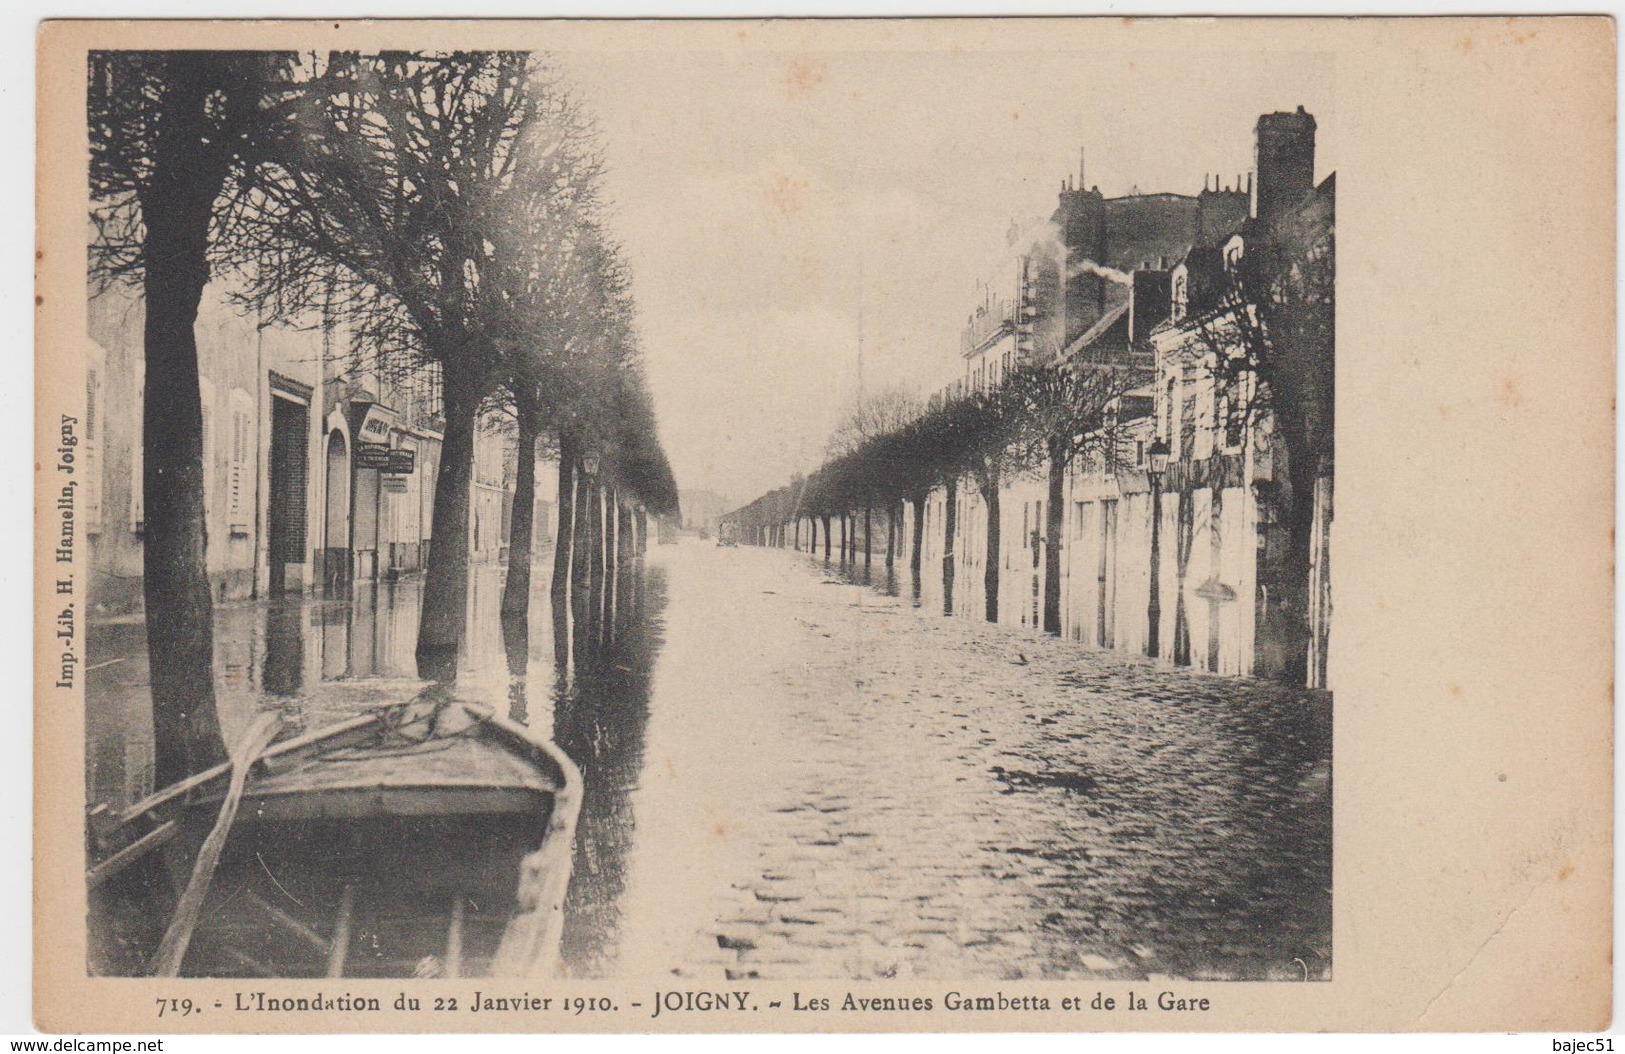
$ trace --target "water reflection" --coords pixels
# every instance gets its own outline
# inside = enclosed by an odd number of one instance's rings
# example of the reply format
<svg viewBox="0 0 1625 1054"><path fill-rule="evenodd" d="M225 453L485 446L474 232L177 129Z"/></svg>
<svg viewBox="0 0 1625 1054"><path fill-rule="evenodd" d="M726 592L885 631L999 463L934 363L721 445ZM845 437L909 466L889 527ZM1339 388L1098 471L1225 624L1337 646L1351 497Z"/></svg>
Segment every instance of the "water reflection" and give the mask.
<svg viewBox="0 0 1625 1054"><path fill-rule="evenodd" d="M529 611L504 621L499 615L504 573L497 567L475 570L469 586L469 617L459 652L456 693L551 734L582 770L585 786L563 937L566 962L578 974L603 973L617 946L626 854L634 833L631 799L643 761L652 667L664 636L665 572L634 561L620 569L591 567L572 598L556 606L549 586L533 589ZM227 741L241 734L258 710L278 706L303 727L320 727L382 702L397 701L405 680L416 683L415 645L422 594L420 579L361 584L332 598L304 597L220 605L215 614L217 703ZM144 624L132 619L95 624L90 630L87 690L87 793L91 801L124 806L152 792L152 732Z"/></svg>
<svg viewBox="0 0 1625 1054"><path fill-rule="evenodd" d="M562 958L576 976L601 976L611 971L620 942L622 901L626 886L626 860L636 830L631 804L643 765L649 714L652 670L664 639L665 570L657 566L629 576L600 625L605 645L591 653L555 684L553 738L580 767L584 777L584 797L578 826L574 869L566 903Z"/></svg>
<svg viewBox="0 0 1625 1054"><path fill-rule="evenodd" d="M375 700L368 695L369 683L417 678L415 647L423 589L421 579L358 583L332 597L295 596L266 601L221 604L215 610L215 684L222 729L229 741L246 728L257 711L276 705L307 727L338 719ZM458 655L458 693L520 718L549 720L557 672L596 663L595 654L625 631L614 628L636 616L639 569L630 569L607 580L621 596L606 608L605 577L576 599L578 626L593 608L600 612L586 632L576 632L566 609L556 619L548 589L532 590L531 609L522 620L504 625L498 614L504 574L500 567L485 567L470 574L468 622ZM134 618L97 622L88 629L86 792L91 801L125 805L151 792L152 725L144 622ZM531 633L532 627L552 627L553 633ZM545 713L535 714L538 697Z"/></svg>
<svg viewBox="0 0 1625 1054"><path fill-rule="evenodd" d="M895 566L887 567L877 576L867 564L861 565L855 561L847 563L830 563L826 561L823 565L822 572L826 580L869 587L881 595L895 598L901 596L901 576ZM913 580L911 587L913 606L920 606L921 587L918 580Z"/></svg>

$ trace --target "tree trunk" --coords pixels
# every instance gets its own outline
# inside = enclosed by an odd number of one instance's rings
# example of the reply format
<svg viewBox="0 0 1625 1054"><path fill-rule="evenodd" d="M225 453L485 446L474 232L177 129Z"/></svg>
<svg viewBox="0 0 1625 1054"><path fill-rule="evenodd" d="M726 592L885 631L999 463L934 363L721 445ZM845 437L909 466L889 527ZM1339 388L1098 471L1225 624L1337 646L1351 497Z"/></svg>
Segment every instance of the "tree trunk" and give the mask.
<svg viewBox="0 0 1625 1054"><path fill-rule="evenodd" d="M569 609L571 621L571 652L579 668L588 658L591 561L591 522L590 509L594 483L577 464L575 471L575 489L574 531L572 547Z"/></svg>
<svg viewBox="0 0 1625 1054"><path fill-rule="evenodd" d="M1176 601L1172 658L1176 665L1190 665L1190 632L1186 606L1186 584L1194 537L1193 504L1188 481L1179 486L1176 502Z"/></svg>
<svg viewBox="0 0 1625 1054"><path fill-rule="evenodd" d="M606 645L613 639L615 624L615 607L620 566L619 511L619 492L612 486L606 486L604 492L604 566L601 599L601 627L603 640Z"/></svg>
<svg viewBox="0 0 1625 1054"><path fill-rule="evenodd" d="M898 512L900 505L900 501L888 501L886 513L887 517L887 539L885 564L888 574L894 570Z"/></svg>
<svg viewBox="0 0 1625 1054"><path fill-rule="evenodd" d="M1058 636L1062 633L1060 612L1061 556L1064 515L1064 487L1067 461L1052 443L1049 457L1048 480L1048 500L1045 529L1046 534L1043 627L1046 634Z"/></svg>
<svg viewBox="0 0 1625 1054"><path fill-rule="evenodd" d="M944 615L953 615L953 596L955 572L955 536L957 528L957 505L958 479L951 476L946 483L943 569Z"/></svg>
<svg viewBox="0 0 1625 1054"><path fill-rule="evenodd" d="M212 599L206 564L205 481L203 460L202 415L195 324L201 294L208 277L206 250L212 196L187 199L153 195L143 200L146 227L144 293L146 310L144 326L145 386L143 433L144 596L153 715L155 785L163 787L227 759L214 695ZM160 178L182 179L183 144L175 143L173 154L159 154ZM176 103L202 111L203 98L187 98Z"/></svg>
<svg viewBox="0 0 1625 1054"><path fill-rule="evenodd" d="M533 399L521 394L515 394L518 446L514 496L512 508L508 565L500 609L502 618L512 618L528 611L532 572L535 499L535 449L538 436L538 416Z"/></svg>
<svg viewBox="0 0 1625 1054"><path fill-rule="evenodd" d="M552 608L552 661L557 664L568 663L570 651L570 557L575 548L575 440L569 435L559 435L559 530L552 544L552 587L547 596Z"/></svg>
<svg viewBox="0 0 1625 1054"><path fill-rule="evenodd" d="M420 678L444 682L455 680L459 644L466 625L468 590L470 499L474 439L478 409L484 392L479 379L471 375L459 356L445 356L443 363L445 421L440 469L436 483L433 511L434 536L425 573L419 634L415 653Z"/></svg>
<svg viewBox="0 0 1625 1054"><path fill-rule="evenodd" d="M1294 433L1300 430L1287 427L1282 430L1288 449L1288 476L1291 492L1282 516L1287 535L1281 578L1276 584L1281 616L1283 658L1282 679L1299 687L1307 683L1309 642L1311 635L1309 598L1314 519L1315 485L1318 473L1317 458L1310 453L1307 437Z"/></svg>
<svg viewBox="0 0 1625 1054"><path fill-rule="evenodd" d="M986 622L997 624L999 620L999 598L1002 525L1001 520L1001 489L1002 481L999 473L995 468L981 487L981 493L987 512L987 521L984 578L985 605L984 610Z"/></svg>
<svg viewBox="0 0 1625 1054"><path fill-rule="evenodd" d="M926 504L929 494L928 490L916 494L911 500L914 512L913 527L913 540L910 561L911 576L917 588L921 579L922 553Z"/></svg>
<svg viewBox="0 0 1625 1054"><path fill-rule="evenodd" d="M528 611L521 611L512 616L506 616L500 619L509 676L508 694L509 704L509 719L521 724L528 723L527 681L529 638Z"/></svg>
<svg viewBox="0 0 1625 1054"><path fill-rule="evenodd" d="M635 514L629 505L622 504L619 509L620 528L618 532L620 543L615 606L616 612L616 634L619 639L630 631L633 608L633 588L638 575L635 551Z"/></svg>
<svg viewBox="0 0 1625 1054"><path fill-rule="evenodd" d="M872 562L872 504L866 504L864 512L864 565L866 578L871 568Z"/></svg>
<svg viewBox="0 0 1625 1054"><path fill-rule="evenodd" d="M593 491L592 481L578 464L575 470L573 536L570 569L570 588L572 597L585 594L591 561L590 536L590 504Z"/></svg>
<svg viewBox="0 0 1625 1054"><path fill-rule="evenodd" d="M840 563L844 566L848 561L848 551L849 547L848 530L848 519L847 515L844 511L841 515L840 559Z"/></svg>
<svg viewBox="0 0 1625 1054"><path fill-rule="evenodd" d="M613 487L606 487L605 492L605 517L604 542L606 582L619 570L621 551L620 531L621 527L619 515L620 505L619 491Z"/></svg>
<svg viewBox="0 0 1625 1054"><path fill-rule="evenodd" d="M589 581L589 637L596 653L602 642L604 591L605 574L607 565L605 547L605 487L595 478L590 491L588 512L589 522L589 552L590 556Z"/></svg>
<svg viewBox="0 0 1625 1054"><path fill-rule="evenodd" d="M830 561L831 555L831 516L825 514L822 518L823 528L823 550L824 560L826 564Z"/></svg>

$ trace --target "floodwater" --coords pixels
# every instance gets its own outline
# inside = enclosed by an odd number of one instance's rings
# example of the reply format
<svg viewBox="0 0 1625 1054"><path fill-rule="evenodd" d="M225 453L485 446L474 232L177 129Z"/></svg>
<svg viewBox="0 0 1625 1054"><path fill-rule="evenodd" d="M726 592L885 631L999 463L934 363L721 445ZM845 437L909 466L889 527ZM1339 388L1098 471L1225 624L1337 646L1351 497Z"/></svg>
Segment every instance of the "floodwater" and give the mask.
<svg viewBox="0 0 1625 1054"><path fill-rule="evenodd" d="M476 570L457 690L550 732L582 769L585 780L562 952L577 977L732 979L873 978L1163 977L1304 980L1331 976L1330 707L1326 696L1176 670L915 607L904 564L889 578L877 560L869 585L794 551L719 547L692 539L652 549L616 592L612 618L553 620L541 563L526 633L499 621L500 569ZM347 598L230 604L217 608L216 681L227 738L270 701L315 725L400 693L412 674L420 583L408 580L359 587ZM142 624L97 624L90 638L88 785L92 800L128 801L149 790L151 753Z"/></svg>

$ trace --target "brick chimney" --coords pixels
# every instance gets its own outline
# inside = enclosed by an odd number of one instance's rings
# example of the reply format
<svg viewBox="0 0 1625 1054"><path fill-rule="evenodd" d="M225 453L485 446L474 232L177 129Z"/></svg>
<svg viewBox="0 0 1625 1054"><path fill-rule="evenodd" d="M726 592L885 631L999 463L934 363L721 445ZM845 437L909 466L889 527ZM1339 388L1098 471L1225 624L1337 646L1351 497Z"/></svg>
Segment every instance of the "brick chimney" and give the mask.
<svg viewBox="0 0 1625 1054"><path fill-rule="evenodd" d="M1131 347L1139 346L1147 337L1153 327L1168 318L1170 311L1171 273L1164 268L1153 269L1144 268L1135 270L1132 274L1129 340Z"/></svg>
<svg viewBox="0 0 1625 1054"><path fill-rule="evenodd" d="M1277 112L1261 115L1255 127L1255 164L1257 175L1254 215L1261 221L1269 222L1304 199L1313 188L1316 120L1300 105L1295 112Z"/></svg>

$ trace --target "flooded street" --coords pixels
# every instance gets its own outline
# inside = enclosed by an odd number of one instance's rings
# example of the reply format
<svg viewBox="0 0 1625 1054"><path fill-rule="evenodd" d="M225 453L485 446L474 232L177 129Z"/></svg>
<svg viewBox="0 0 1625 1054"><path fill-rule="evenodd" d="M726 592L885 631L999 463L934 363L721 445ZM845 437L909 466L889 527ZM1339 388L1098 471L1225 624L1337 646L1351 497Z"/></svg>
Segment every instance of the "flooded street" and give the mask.
<svg viewBox="0 0 1625 1054"><path fill-rule="evenodd" d="M577 638L560 651L542 582L524 639L501 632L499 570L476 571L458 691L547 730L582 768L586 783L566 912L563 957L576 976L669 979L1140 977L1320 979L1330 972L1330 707L1324 697L1257 682L1158 669L1137 660L939 614L843 576L790 550L720 547L689 539L650 549L641 578L620 591L621 612L595 649ZM273 696L313 727L384 697L412 676L419 584L410 580L358 589L351 600L225 604L217 610L217 678L227 739ZM134 621L95 626L91 643L89 789L93 800L131 801L151 778L142 625Z"/></svg>

